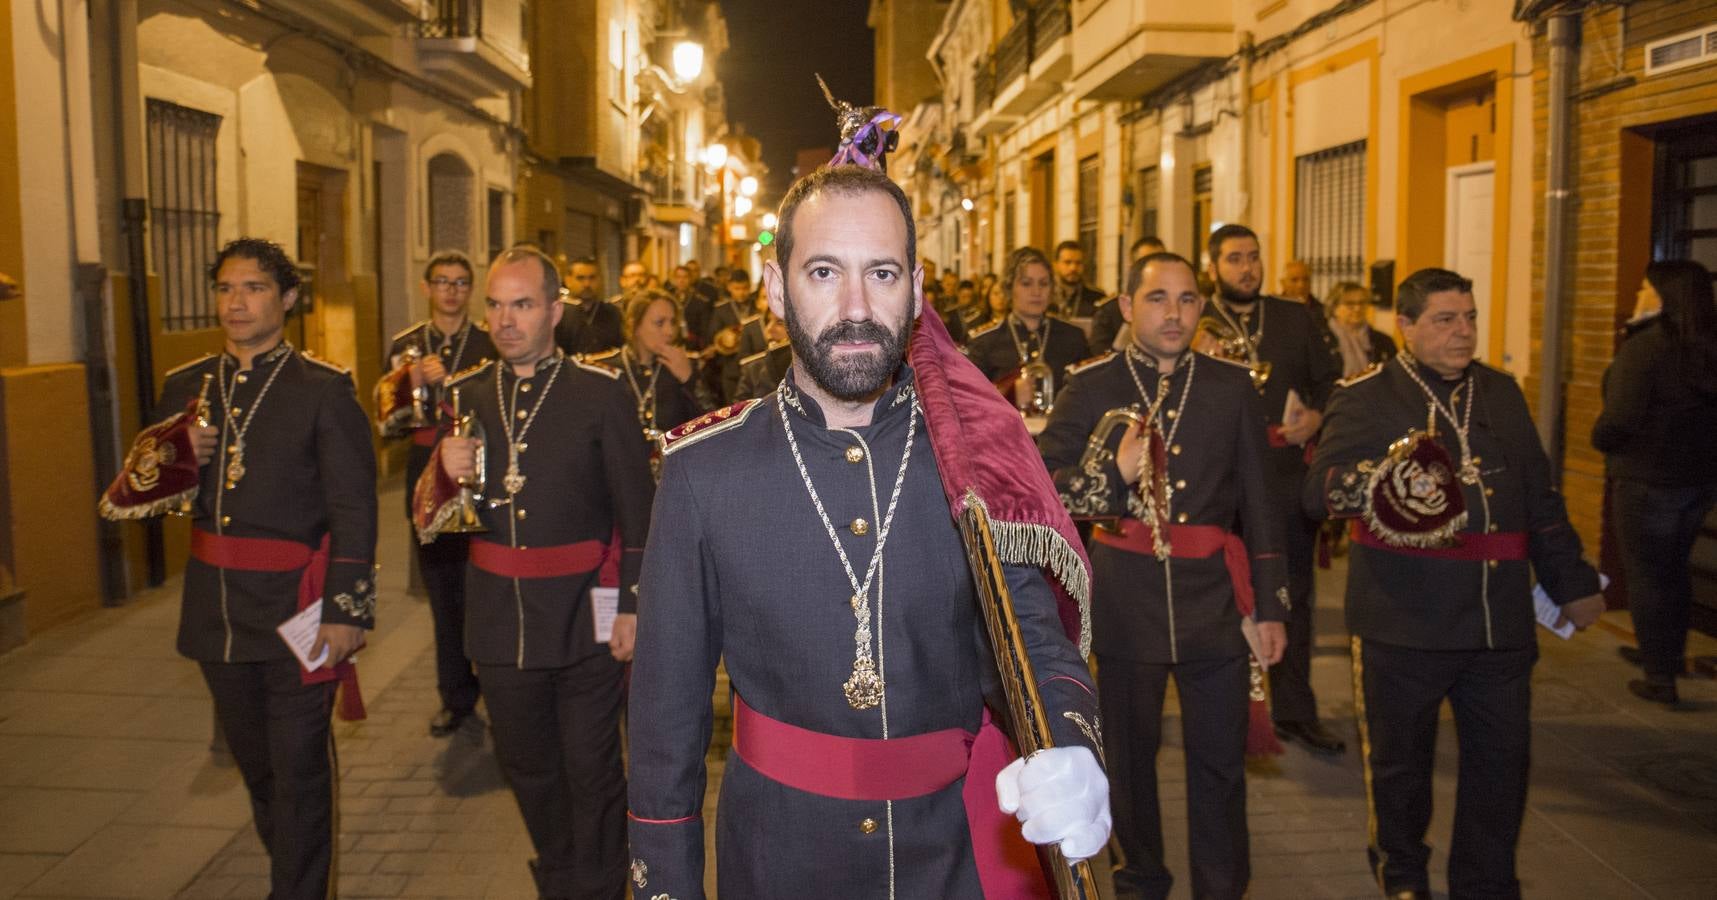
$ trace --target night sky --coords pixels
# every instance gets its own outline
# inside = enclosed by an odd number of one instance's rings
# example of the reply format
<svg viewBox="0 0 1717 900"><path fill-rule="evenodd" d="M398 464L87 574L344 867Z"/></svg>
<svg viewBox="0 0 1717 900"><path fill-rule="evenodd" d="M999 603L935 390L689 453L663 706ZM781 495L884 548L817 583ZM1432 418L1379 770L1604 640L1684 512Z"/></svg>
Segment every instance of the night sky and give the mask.
<svg viewBox="0 0 1717 900"><path fill-rule="evenodd" d="M765 203L774 203L792 182L791 168L798 150L827 144L831 152L839 139L835 119L813 77L819 71L838 99L861 105L870 103L873 95L873 34L865 23L869 4L863 0L720 0L732 43L717 65L717 74L726 87L728 120L760 140L770 173L765 185Z"/></svg>

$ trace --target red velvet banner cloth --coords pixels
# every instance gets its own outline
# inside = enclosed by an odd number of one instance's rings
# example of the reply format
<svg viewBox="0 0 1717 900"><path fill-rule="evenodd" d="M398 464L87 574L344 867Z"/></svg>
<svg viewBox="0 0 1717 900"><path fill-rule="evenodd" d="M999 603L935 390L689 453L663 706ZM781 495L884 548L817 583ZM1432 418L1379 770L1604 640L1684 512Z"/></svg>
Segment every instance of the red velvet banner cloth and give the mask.
<svg viewBox="0 0 1717 900"><path fill-rule="evenodd" d="M1471 533L1463 532L1456 535L1458 542L1454 547L1425 549L1390 545L1378 538L1358 520L1353 520L1350 526L1350 534L1353 541L1364 546L1403 555L1462 561L1515 561L1527 559L1528 535L1524 532Z"/></svg>

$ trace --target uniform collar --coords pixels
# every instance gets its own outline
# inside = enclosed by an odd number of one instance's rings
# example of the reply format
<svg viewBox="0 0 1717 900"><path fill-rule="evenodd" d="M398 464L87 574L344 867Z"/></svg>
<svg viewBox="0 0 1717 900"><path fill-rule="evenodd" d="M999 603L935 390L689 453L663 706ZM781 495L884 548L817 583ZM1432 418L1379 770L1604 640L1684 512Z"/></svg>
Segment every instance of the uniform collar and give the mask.
<svg viewBox="0 0 1717 900"><path fill-rule="evenodd" d="M258 354L252 358L252 369L266 365L270 365L284 358L292 352L293 348L289 341L282 339L278 343L268 350ZM229 352L222 351L222 359L236 368L240 364L238 359Z"/></svg>
<svg viewBox="0 0 1717 900"><path fill-rule="evenodd" d="M905 415L916 392L913 368L903 362L895 374L894 384L880 395L873 406L871 425L877 425L891 418ZM796 371L790 367L785 377L781 394L789 410L808 422L819 427L828 427L823 412L814 399L800 391L796 384Z"/></svg>
<svg viewBox="0 0 1717 900"><path fill-rule="evenodd" d="M458 337L471 327L472 322L468 316L462 323L460 327L450 334L442 332L436 325L433 318L426 321L425 326L429 333L440 339L444 342Z"/></svg>
<svg viewBox="0 0 1717 900"><path fill-rule="evenodd" d="M557 346L552 353L537 362L533 373L528 378L541 375L561 365L567 357L563 350ZM497 361L501 369L503 377L516 379L519 377L511 364L504 361Z"/></svg>

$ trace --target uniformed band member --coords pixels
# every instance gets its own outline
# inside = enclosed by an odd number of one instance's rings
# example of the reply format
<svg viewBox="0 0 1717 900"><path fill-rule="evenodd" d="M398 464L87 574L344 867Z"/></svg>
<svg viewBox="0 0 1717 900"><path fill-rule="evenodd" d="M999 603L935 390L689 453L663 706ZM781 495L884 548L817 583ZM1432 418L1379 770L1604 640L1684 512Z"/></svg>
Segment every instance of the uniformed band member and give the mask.
<svg viewBox="0 0 1717 900"><path fill-rule="evenodd" d="M1028 406L1033 389L1031 379L1019 377L1024 363L1040 360L1048 365L1055 385L1063 384L1066 368L1084 358L1087 346L1086 337L1078 327L1049 313L1052 273L1048 259L1037 248L1020 247L1009 255L1001 281L1010 297L1011 309L1005 318L971 334L965 352L983 374L1022 408Z"/></svg>
<svg viewBox="0 0 1717 900"><path fill-rule="evenodd" d="M225 349L168 373L157 414L180 412L200 394L205 375L213 376L207 398L210 426L191 429L201 480L193 511L191 557L186 566L177 650L199 663L214 700L216 716L250 795L256 828L270 856L271 897L320 898L334 893L336 770L331 724L337 672L355 702L355 676L347 659L361 645L375 612L376 468L369 423L346 370L307 356L282 339L286 314L299 299L299 271L278 244L246 237L223 247L210 272ZM275 628L320 597L323 617L312 659L326 647L327 663L306 673Z"/></svg>
<svg viewBox="0 0 1717 900"><path fill-rule="evenodd" d="M647 290L633 296L626 304L623 321L627 342L622 348L587 358L586 362L616 371L631 397L653 473L659 468L660 439L667 430L691 420L713 404L699 398L708 393L698 378L696 361L678 344L683 330L678 306L670 294Z"/></svg>
<svg viewBox="0 0 1717 900"><path fill-rule="evenodd" d="M1056 245L1054 252L1055 286L1052 312L1059 317L1087 322L1095 311L1096 305L1104 299L1103 293L1085 282L1086 272L1085 248L1078 241L1066 240Z"/></svg>
<svg viewBox="0 0 1717 900"><path fill-rule="evenodd" d="M571 261L567 269L566 292L559 298L563 308L554 330L554 340L563 352L574 355L591 355L608 351L622 345L624 341L621 323L621 312L614 304L603 301L600 295L599 270L595 260L587 256Z"/></svg>
<svg viewBox="0 0 1717 900"><path fill-rule="evenodd" d="M1098 357L1113 350L1124 350L1131 342L1130 330L1123 318L1117 295L1099 301L1093 314L1088 345L1090 358ZM1163 243L1156 236L1144 236L1135 240L1129 248L1129 261L1135 262L1142 258L1165 250Z"/></svg>
<svg viewBox="0 0 1717 900"><path fill-rule="evenodd" d="M1570 622L1584 629L1604 610L1597 573L1584 560L1521 391L1513 377L1476 361L1477 316L1469 280L1443 269L1423 269L1408 277L1397 290L1397 321L1407 347L1392 361L1343 383L1333 396L1304 491L1305 510L1317 517L1351 519L1352 544L1346 599L1347 624L1352 634L1356 703L1373 824L1369 857L1381 888L1390 897L1429 897L1427 829L1432 810L1432 775L1440 706L1446 697L1452 705L1460 758L1448 881L1455 897L1519 897L1515 856L1528 787L1531 670L1537 654L1532 586L1534 576Z"/></svg>
<svg viewBox="0 0 1717 900"><path fill-rule="evenodd" d="M1321 724L1309 676L1312 648L1316 525L1302 513L1297 499L1306 473L1305 446L1319 430L1322 409L1339 371L1316 322L1304 304L1262 294L1263 266L1258 236L1244 225L1230 224L1216 229L1209 237L1210 276L1219 294L1206 308L1201 332L1213 329L1229 338L1219 346L1195 341L1195 348L1248 363L1264 381L1261 390L1269 425L1267 470L1287 554L1291 612L1287 627L1288 645L1280 664L1270 669L1271 699L1278 734L1322 753L1341 753L1346 744ZM1297 400L1295 421L1285 421L1291 392Z"/></svg>
<svg viewBox="0 0 1717 900"><path fill-rule="evenodd" d="M482 459L484 490L478 517L486 530L471 539L466 647L478 670L491 719L498 761L512 788L538 856L532 867L541 895L556 898L621 898L625 889L624 783L618 729L623 662L630 658L635 630L636 586L653 489L633 401L617 372L568 358L553 342L559 284L552 262L534 250L515 248L500 254L487 273L486 319L500 359L452 382L462 405L482 427L483 439L446 436L437 447L438 461L418 487L418 526L431 525L448 502L461 503L449 480L472 480ZM607 645L597 640L592 590L600 585L618 588L618 613ZM434 499L427 523L424 496Z"/></svg>
<svg viewBox="0 0 1717 900"><path fill-rule="evenodd" d="M740 370L740 343L745 327L745 321L756 314L748 273L743 269L736 268L728 272L724 283L725 297L709 312L707 328L710 333L703 352L707 382L711 391L721 402L730 403L736 399Z"/></svg>
<svg viewBox="0 0 1717 900"><path fill-rule="evenodd" d="M1287 573L1264 469L1266 446L1264 408L1245 368L1188 350L1203 304L1192 265L1177 254L1156 253L1134 261L1120 305L1128 323L1129 347L1076 367L1038 443L1068 510L1077 518L1108 520L1093 531L1093 641L1099 663L1105 743L1122 864L1113 877L1118 897L1167 898L1173 881L1164 853L1156 775L1165 689L1172 674L1178 690L1184 735L1193 897L1244 897L1250 875L1244 774L1252 667L1243 622L1251 619L1262 664L1276 663L1285 643ZM1118 416L1121 426L1099 432L1107 413L1130 409L1149 423L1150 433ZM1231 533L1239 522L1246 540Z"/></svg>
<svg viewBox="0 0 1717 900"><path fill-rule="evenodd" d="M410 520L412 491L428 462L443 418L444 382L454 374L494 358L495 352L484 325L470 321L468 307L475 272L467 256L457 251L441 251L426 264L422 287L432 315L394 336L388 358L393 371L378 387L378 394L397 386L412 390L429 389L416 401L425 416L420 427L398 427L383 415L382 430L385 437L408 437L412 442L406 465L406 517ZM437 685L442 707L430 721L429 732L437 738L451 734L473 713L480 692L476 675L464 651L466 537L461 534L446 534L427 544L413 541L419 567L430 602L435 638ZM378 411L389 405L378 395Z"/></svg>
<svg viewBox="0 0 1717 900"><path fill-rule="evenodd" d="M792 350L790 342L784 340L771 346L766 350L741 359L741 375L736 391L738 400L762 398L773 392L776 386L786 374L791 364Z"/></svg>
<svg viewBox="0 0 1717 900"><path fill-rule="evenodd" d="M1022 834L998 810L997 775L967 775L985 738L985 699L998 687L964 550L950 511L914 367L901 364L914 319L924 309L908 200L881 172L845 164L801 178L782 203L777 253L765 276L770 305L789 325L795 361L776 394L714 412L671 434L641 585L639 639L630 706L632 884L635 897L703 898L705 758L712 727L710 696L718 661L724 661L734 692L735 740L723 774L716 840L720 895L761 900L833 893L845 898L1040 896L1043 875L1026 852L1039 893L1008 893L989 879L1005 877L973 839ZM1058 745L1000 778L1030 840L1057 844L1075 860L1095 854L1108 838L1106 783L1092 751L1097 727L1088 671L1061 626L1049 583L1037 568L1013 564L1006 571ZM931 315L923 318L978 390L988 391ZM1016 414L986 394L1017 435L1024 460L1033 456ZM1072 567L1085 570L1059 532L1053 532Z"/></svg>

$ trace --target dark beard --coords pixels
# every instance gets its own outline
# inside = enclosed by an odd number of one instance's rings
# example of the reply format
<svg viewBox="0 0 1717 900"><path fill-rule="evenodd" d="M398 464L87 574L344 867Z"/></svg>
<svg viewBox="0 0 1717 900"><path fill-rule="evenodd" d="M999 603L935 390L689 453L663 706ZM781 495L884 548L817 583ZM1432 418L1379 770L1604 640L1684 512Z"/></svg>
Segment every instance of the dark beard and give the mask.
<svg viewBox="0 0 1717 900"><path fill-rule="evenodd" d="M1242 292L1240 288L1218 277L1217 282L1217 291L1223 300L1230 304L1249 305L1258 300L1260 292L1256 291L1249 293Z"/></svg>
<svg viewBox="0 0 1717 900"><path fill-rule="evenodd" d="M783 284L783 301L786 323L794 355L817 385L837 399L848 402L861 401L875 396L887 386L903 360L914 322L909 318L897 334L875 321L856 322L840 321L813 338L803 326L787 288ZM839 362L833 358L833 346L841 342L876 342L881 352Z"/></svg>

